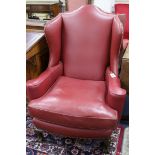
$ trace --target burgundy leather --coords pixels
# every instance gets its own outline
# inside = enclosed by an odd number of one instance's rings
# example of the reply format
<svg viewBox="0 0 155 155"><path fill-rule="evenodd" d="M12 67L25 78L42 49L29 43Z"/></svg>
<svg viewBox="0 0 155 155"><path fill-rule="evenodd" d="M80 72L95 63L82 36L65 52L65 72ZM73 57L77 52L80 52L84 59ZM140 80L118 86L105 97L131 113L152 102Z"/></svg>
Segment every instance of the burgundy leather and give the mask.
<svg viewBox="0 0 155 155"><path fill-rule="evenodd" d="M115 16L113 21L112 30L111 46L110 57L110 67L111 71L115 73L116 76L118 76L119 60L119 56L121 48L121 45L123 37L123 26L118 17L119 16Z"/></svg>
<svg viewBox="0 0 155 155"><path fill-rule="evenodd" d="M53 67L48 67L38 78L31 80L27 81L26 86L27 96L29 100L32 100L40 97L46 93L49 88L53 85L55 81L62 73L63 69L62 67L63 67L61 63Z"/></svg>
<svg viewBox="0 0 155 155"><path fill-rule="evenodd" d="M103 137L105 138L109 138L112 133L113 129L105 129L91 130L85 129L71 128L63 126L58 125L45 122L35 118L33 119L33 123L37 126L35 127L40 128L48 132L49 132L61 135L70 137L85 138L99 138Z"/></svg>
<svg viewBox="0 0 155 155"><path fill-rule="evenodd" d="M118 61L123 32L122 25L116 14L106 14L94 6L89 5L80 8L70 13L65 13L61 14L51 21L45 26L45 33L50 52L49 65L46 71L37 78L27 82L27 94L30 101L28 108L31 116L34 117L34 122L36 126L45 130L59 134L75 137L91 138L109 136L117 125L120 118L124 102L126 91L120 88L120 82L118 76ZM112 78L110 74L112 71L116 77Z"/></svg>
<svg viewBox="0 0 155 155"><path fill-rule="evenodd" d="M120 3L116 3L118 4L115 4L115 13L120 14L125 14L126 15L126 19L124 29L124 39L129 39L129 4Z"/></svg>
<svg viewBox="0 0 155 155"><path fill-rule="evenodd" d="M111 69L107 68L106 75L107 91L106 101L109 106L114 109L117 110L118 114L118 119L120 120L122 112L124 105L126 94L126 90L121 88L120 85L120 80L117 76L115 77L111 76L114 74L112 74L113 72L109 70Z"/></svg>
<svg viewBox="0 0 155 155"><path fill-rule="evenodd" d="M111 129L116 127L117 123L117 111L114 110L107 106L105 102L105 96L106 90L104 81L98 81L82 80L61 76L55 83L51 90L46 94L42 97L32 101L29 105L29 111L32 116L49 123L65 126L73 128L86 129ZM86 95L81 95L81 94L85 94Z"/></svg>
<svg viewBox="0 0 155 155"><path fill-rule="evenodd" d="M58 64L60 60L61 48L61 31L62 23L62 19L61 15L58 15L57 17L52 20L52 22L48 22L45 26L44 28L45 34L46 39L48 44L50 56L49 61L49 65L47 66L51 67Z"/></svg>
<svg viewBox="0 0 155 155"><path fill-rule="evenodd" d="M129 4L120 3L116 3L118 4L115 4L115 13L118 14L118 15L120 19L123 23L124 27L124 32L122 44L120 56L120 58L119 63L120 61L120 65L121 67L122 59L122 58L126 49L128 45L129 39ZM122 14L126 15L125 16L125 18L124 18Z"/></svg>
<svg viewBox="0 0 155 155"><path fill-rule="evenodd" d="M127 39L123 39L123 51L124 49L124 52L127 47L129 43L129 40Z"/></svg>
<svg viewBox="0 0 155 155"><path fill-rule="evenodd" d="M63 52L64 74L66 76L82 79L97 80L103 80L104 78L106 68L109 63L109 55L111 35L111 29L113 21L113 15L102 12L96 8L92 6L86 5L88 6L82 7L82 8L70 13L67 13L62 15L63 19L63 34L62 39L63 43L62 46Z"/></svg>
<svg viewBox="0 0 155 155"><path fill-rule="evenodd" d="M117 14L120 20L123 25L123 30L125 26L126 16L125 14Z"/></svg>

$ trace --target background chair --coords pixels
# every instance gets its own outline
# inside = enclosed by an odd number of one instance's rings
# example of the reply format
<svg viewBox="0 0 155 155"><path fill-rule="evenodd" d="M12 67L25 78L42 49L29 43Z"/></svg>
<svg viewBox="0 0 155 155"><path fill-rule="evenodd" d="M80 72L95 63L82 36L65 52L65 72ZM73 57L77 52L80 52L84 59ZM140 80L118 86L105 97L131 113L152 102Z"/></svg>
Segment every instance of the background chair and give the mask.
<svg viewBox="0 0 155 155"><path fill-rule="evenodd" d="M65 0L66 6L66 10L68 11L72 11L77 9L83 5L91 4L91 0Z"/></svg>
<svg viewBox="0 0 155 155"><path fill-rule="evenodd" d="M120 119L124 104L126 93L126 91L120 87L120 81L118 75L118 64L119 54L123 31L122 25L117 15L111 14L106 14L96 7L92 5L86 5L75 11L68 13L62 13L53 20L45 25L45 33L50 53L49 64L47 69L36 79L28 81L26 86L27 88L27 95L30 101L28 107L30 115L33 117L33 121L36 127L54 133L72 137L91 138L109 137L114 129L116 128Z"/></svg>
<svg viewBox="0 0 155 155"><path fill-rule="evenodd" d="M124 30L123 43L123 49L126 49L127 45L128 47L129 37L129 4L128 4L119 3L115 4L115 13L118 14L125 14L126 18L125 16L124 26Z"/></svg>

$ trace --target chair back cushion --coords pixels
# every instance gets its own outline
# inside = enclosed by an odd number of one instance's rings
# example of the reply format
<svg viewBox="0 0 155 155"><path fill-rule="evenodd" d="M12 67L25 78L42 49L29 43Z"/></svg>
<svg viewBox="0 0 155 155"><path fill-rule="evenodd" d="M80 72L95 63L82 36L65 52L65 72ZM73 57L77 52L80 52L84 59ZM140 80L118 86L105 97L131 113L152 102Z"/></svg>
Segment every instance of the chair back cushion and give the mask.
<svg viewBox="0 0 155 155"><path fill-rule="evenodd" d="M98 80L104 80L105 71L107 66L109 63L110 49L111 43L112 27L114 15L110 14L107 14L103 12L97 8L91 5L87 5L87 6L79 8L79 9L69 13L62 14L63 23L62 26L62 60L64 64L64 75L70 77L79 78L77 79Z"/></svg>

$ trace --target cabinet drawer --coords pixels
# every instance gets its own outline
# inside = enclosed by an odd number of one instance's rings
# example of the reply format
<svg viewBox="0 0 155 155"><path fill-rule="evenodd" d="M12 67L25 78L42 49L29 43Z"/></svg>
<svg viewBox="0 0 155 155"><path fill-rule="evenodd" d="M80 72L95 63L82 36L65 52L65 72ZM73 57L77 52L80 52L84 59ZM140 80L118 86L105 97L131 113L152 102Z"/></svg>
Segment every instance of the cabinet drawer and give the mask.
<svg viewBox="0 0 155 155"><path fill-rule="evenodd" d="M37 12L35 13L44 12L49 12L50 10L50 9L49 5L31 5L31 12Z"/></svg>

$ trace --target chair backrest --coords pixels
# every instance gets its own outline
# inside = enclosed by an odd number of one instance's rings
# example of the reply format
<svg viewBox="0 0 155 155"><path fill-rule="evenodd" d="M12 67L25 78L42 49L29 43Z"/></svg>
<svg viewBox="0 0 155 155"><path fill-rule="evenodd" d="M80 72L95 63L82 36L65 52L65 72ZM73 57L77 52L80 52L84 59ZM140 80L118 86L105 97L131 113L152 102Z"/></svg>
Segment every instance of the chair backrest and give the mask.
<svg viewBox="0 0 155 155"><path fill-rule="evenodd" d="M109 14L105 13L96 7L92 5L86 5L72 12L60 14L54 21L50 23L45 26L45 33L48 43L51 55L50 60L50 66L54 65L59 62L60 58L63 63L64 69L64 75L70 77L81 79L92 80L104 80L105 76L106 68L108 65L112 71L117 75L118 73L118 61L119 53L123 32L122 24L117 16L113 14Z"/></svg>
<svg viewBox="0 0 155 155"><path fill-rule="evenodd" d="M65 0L66 2L66 10L68 11L72 11L77 9L83 5L86 5L90 3L90 0Z"/></svg>
<svg viewBox="0 0 155 155"><path fill-rule="evenodd" d="M118 14L125 14L126 16L126 18L124 28L124 39L129 39L129 4L120 3L116 3L118 4L115 4L115 13Z"/></svg>

